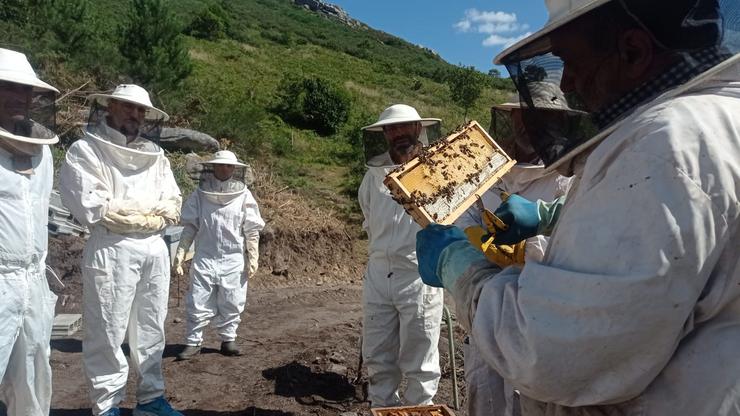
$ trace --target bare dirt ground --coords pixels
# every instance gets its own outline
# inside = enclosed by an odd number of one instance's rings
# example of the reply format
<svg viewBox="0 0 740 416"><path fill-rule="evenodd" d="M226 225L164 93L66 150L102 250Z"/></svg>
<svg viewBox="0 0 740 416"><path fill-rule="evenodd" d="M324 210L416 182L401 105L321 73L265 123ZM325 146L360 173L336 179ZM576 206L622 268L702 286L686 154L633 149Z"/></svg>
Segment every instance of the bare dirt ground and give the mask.
<svg viewBox="0 0 740 416"><path fill-rule="evenodd" d="M178 292L177 279L172 279L164 367L167 399L187 416L369 415L368 404L365 399L366 377L357 373L362 315L361 295L364 255L347 233L311 232L301 236L309 238L307 244L287 248L277 230L277 238L265 237L260 271L250 282L247 307L239 331L238 344L244 355L237 357L226 357L217 352L220 344L213 331L207 331L203 354L189 361L177 362L174 357L180 350L184 332L184 295L187 289L187 279L183 279ZM51 416L91 415L82 363L81 344L82 332L70 339L53 341L51 361L54 373L54 390ZM59 312L78 313L81 309L81 287L79 281L79 263L83 241L75 238L52 241L49 264L53 265L66 285L57 307ZM446 330L443 326L440 348L443 375L435 402L452 405L452 383ZM130 373L127 399L122 403L125 416L135 404L135 376ZM458 372L462 403L464 395L461 352L458 346L462 335L459 327L456 332ZM332 257L330 251L344 253Z"/></svg>

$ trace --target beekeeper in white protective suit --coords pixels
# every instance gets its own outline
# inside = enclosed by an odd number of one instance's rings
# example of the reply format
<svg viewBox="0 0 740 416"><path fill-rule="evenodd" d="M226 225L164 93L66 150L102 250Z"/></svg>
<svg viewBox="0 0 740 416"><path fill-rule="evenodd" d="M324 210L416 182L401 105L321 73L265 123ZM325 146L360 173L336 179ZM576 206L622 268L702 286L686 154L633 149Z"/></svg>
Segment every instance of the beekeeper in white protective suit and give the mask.
<svg viewBox="0 0 740 416"><path fill-rule="evenodd" d="M82 138L69 148L60 172L60 191L64 202L76 219L90 228L91 234L84 251L82 268L85 335L83 342L83 363L91 387L90 394L95 415L118 416L120 402L124 399L129 367L121 347L127 333L132 365L138 376L136 398L138 403L132 414L139 416L162 415L181 415L164 400L164 383L161 366L165 342L165 331L170 275L169 251L162 237L164 227L179 222L181 197L167 158L157 143L162 122L167 119L167 114L152 106L148 93L138 85L118 85L113 94L94 94L88 97L91 104L90 118Z"/></svg>
<svg viewBox="0 0 740 416"><path fill-rule="evenodd" d="M241 353L236 345L237 331L246 303L248 280L257 270L259 251L259 231L266 225L261 217L257 203L245 183L245 164L238 162L236 155L227 149L215 153L213 158L203 164L198 190L189 196L183 208L181 222L184 227L175 259L175 269L179 276L183 274L182 264L191 245L195 240L195 254L190 270L190 289L187 296L187 322L186 347L177 357L181 360L189 359L200 352L205 328L214 317L221 343L221 353L228 356L235 356Z"/></svg>
<svg viewBox="0 0 740 416"><path fill-rule="evenodd" d="M454 297L460 320L471 332L485 362L520 392L521 415L578 415L723 416L740 414L740 263L737 256L740 243L740 14L737 1L696 0L549 0L550 21L545 28L506 50L496 61L508 66L520 94L532 112L525 123L546 166L576 175L542 261L501 270L470 245L462 231L454 227L430 226L416 236L421 276L429 284L446 287ZM558 83L566 95L591 113L595 129L575 129L576 119L537 108L529 97L529 85L543 80ZM514 236L526 237L537 233L542 223L553 220L542 204L520 199L506 201L498 210Z"/></svg>
<svg viewBox="0 0 740 416"><path fill-rule="evenodd" d="M57 296L50 291L45 275L45 262L47 254L47 229L49 198L53 182L53 165L51 152L48 145L58 142L58 137L53 133L56 89L37 78L25 55L11 50L0 49L0 196L0 293L3 297L0 306L0 398L6 405L9 416L40 416L49 414L52 386L51 368L49 362L50 348L49 344Z"/></svg>
<svg viewBox="0 0 740 416"><path fill-rule="evenodd" d="M484 193L480 198L484 208L492 212L502 204L501 193L515 194L533 201L540 200L551 201L564 196L567 192L571 179L561 175L556 171L547 171L534 148L523 124L523 110L517 94L506 103L495 105L492 109L492 119L491 134L494 139L517 162L494 188ZM516 401L514 389L484 361L471 336L467 336L463 345L465 369L467 410L469 416L494 416L515 414ZM481 207L474 205L456 221L455 225L464 230L470 242L477 248L483 246L485 238L490 232L481 216ZM571 111L562 93L543 83L532 93L542 106L549 106L558 111ZM515 247L525 251L523 257L526 262L541 262L544 256L548 238L539 234L526 240L526 244ZM502 267L514 264L513 258L502 254L492 245L484 252L487 258Z"/></svg>
<svg viewBox="0 0 740 416"><path fill-rule="evenodd" d="M364 217L363 227L369 237L369 258L363 286L363 307L364 311L362 352L369 374L368 398L373 408L401 405L399 389L403 375L408 379L403 401L408 405L430 404L437 390L440 374L438 343L443 306L443 291L423 284L418 274L415 249L415 234L421 229L397 202L393 200L383 181L386 175L400 164L416 156L424 145L426 128L439 123L439 119L421 118L415 109L407 105L397 104L384 110L376 123L362 128L371 136L374 131L385 151L368 160L368 170L360 186L358 198Z"/></svg>

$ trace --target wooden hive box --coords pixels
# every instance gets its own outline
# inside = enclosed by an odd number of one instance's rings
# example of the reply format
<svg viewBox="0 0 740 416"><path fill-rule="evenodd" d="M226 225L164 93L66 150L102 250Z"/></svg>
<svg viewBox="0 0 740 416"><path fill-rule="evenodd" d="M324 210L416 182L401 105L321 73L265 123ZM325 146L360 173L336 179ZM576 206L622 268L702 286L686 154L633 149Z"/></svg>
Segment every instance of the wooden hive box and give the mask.
<svg viewBox="0 0 740 416"><path fill-rule="evenodd" d="M384 181L395 200L401 204L417 223L424 227L432 223L448 225L453 223L486 191L496 184L511 168L515 163L476 121L472 121L462 129L437 142L421 154L390 173Z"/></svg>
<svg viewBox="0 0 740 416"><path fill-rule="evenodd" d="M445 405L430 405L428 406L419 406L397 407L381 408L371 409L372 416L455 416L451 409Z"/></svg>

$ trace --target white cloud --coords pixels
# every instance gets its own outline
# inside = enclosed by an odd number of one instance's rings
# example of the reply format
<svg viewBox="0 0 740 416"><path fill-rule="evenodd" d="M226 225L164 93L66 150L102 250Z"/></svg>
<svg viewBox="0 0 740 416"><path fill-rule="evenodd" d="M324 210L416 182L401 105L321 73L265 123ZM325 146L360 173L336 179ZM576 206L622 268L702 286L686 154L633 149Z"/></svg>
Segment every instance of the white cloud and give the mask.
<svg viewBox="0 0 740 416"><path fill-rule="evenodd" d="M452 26L460 32L467 33L471 32L488 35L482 42L482 46L491 47L500 46L507 47L532 34L527 30L531 27L528 24L520 22L516 14L499 11L480 11L477 9L467 9L462 19ZM528 32L522 34L523 30Z"/></svg>
<svg viewBox="0 0 740 416"><path fill-rule="evenodd" d="M526 30L529 26L525 24L520 24L515 22L513 23L486 23L478 25L477 30L480 33L488 34L507 33L516 32L522 30Z"/></svg>
<svg viewBox="0 0 740 416"><path fill-rule="evenodd" d="M469 9L465 11L465 17L456 23L454 27L462 32L470 32L474 27L476 32L488 34L499 33L513 32L521 30L525 30L529 26L520 24L515 13L508 13L500 11L480 11L476 9Z"/></svg>
<svg viewBox="0 0 740 416"><path fill-rule="evenodd" d="M458 30L462 32L469 32L472 27L472 23L468 20L461 20L461 21L455 24L454 27Z"/></svg>
<svg viewBox="0 0 740 416"><path fill-rule="evenodd" d="M517 36L504 36L493 34L489 36L482 42L483 46L490 47L495 46L499 46L508 47L512 45L522 39L532 34L532 32L527 32Z"/></svg>

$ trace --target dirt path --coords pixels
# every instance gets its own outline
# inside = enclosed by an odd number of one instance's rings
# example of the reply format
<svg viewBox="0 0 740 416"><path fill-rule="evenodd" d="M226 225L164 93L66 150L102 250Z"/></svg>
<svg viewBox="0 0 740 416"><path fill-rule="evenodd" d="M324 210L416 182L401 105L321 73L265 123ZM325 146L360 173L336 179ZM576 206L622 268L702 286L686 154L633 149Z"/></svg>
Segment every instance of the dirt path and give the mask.
<svg viewBox="0 0 740 416"><path fill-rule="evenodd" d="M207 331L203 354L190 361L175 362L174 357L180 349L184 331L184 301L177 308L174 281L167 327L168 344L164 366L168 399L187 416L221 416L342 415L369 414L363 391L364 378L355 386L359 338L361 330L361 285L358 281L343 283L322 283L319 279L298 284L293 278L289 283L276 276L263 276L250 283L249 303L239 330L238 343L244 354L240 357L224 357L218 353L219 342L213 331ZM73 340L53 341L52 362L54 377L53 416L82 416L90 413L81 361L81 333ZM443 369L443 377L436 402L453 404L446 334L444 330L440 341ZM129 409L134 405L132 375L124 408Z"/></svg>

